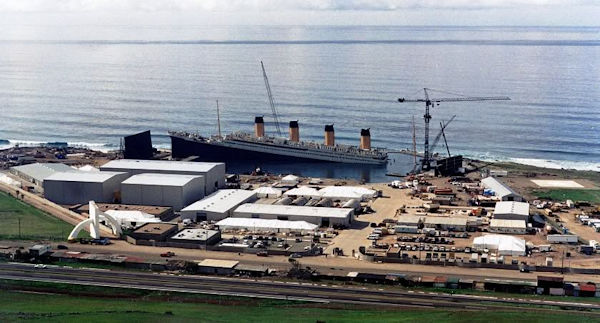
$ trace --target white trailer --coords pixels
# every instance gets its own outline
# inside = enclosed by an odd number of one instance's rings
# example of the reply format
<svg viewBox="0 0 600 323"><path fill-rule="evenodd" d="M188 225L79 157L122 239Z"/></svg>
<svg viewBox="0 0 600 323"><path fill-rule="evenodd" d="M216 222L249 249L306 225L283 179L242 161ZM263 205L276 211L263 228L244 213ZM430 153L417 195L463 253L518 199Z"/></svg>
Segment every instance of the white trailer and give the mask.
<svg viewBox="0 0 600 323"><path fill-rule="evenodd" d="M553 234L547 236L547 241L550 243L560 244L561 243L577 243L578 239L577 235L566 234L560 235L562 234Z"/></svg>

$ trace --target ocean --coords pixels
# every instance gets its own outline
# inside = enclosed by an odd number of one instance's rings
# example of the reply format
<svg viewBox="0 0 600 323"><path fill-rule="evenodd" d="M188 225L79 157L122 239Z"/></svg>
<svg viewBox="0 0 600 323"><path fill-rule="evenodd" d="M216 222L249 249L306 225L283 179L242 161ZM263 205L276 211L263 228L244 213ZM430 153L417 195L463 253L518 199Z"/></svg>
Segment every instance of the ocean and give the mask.
<svg viewBox="0 0 600 323"><path fill-rule="evenodd" d="M334 123L337 143L359 144L360 128L370 128L373 146L410 150L412 143L411 118L416 118L418 150L422 150L424 105L420 103L398 103L397 98L423 98L423 87L432 88L433 97L474 96L509 96L512 101L446 102L432 108L432 138L439 132L439 122L457 116L446 130L450 153L479 159L512 161L539 166L600 171L600 27L447 27L363 26L151 26L140 28L121 26L90 26L78 27L26 26L16 30L4 27L0 32L0 140L8 140L5 144L64 141L97 149L117 149L122 136L146 130L152 130L154 145L169 148L168 130L186 130L208 135L217 133L215 100L220 100L222 132L252 130L254 115L265 115L267 133L274 134L275 130L259 62L264 61L284 133L290 120L299 120L301 139L322 141L324 124ZM440 142L435 150L443 155L447 150Z"/></svg>

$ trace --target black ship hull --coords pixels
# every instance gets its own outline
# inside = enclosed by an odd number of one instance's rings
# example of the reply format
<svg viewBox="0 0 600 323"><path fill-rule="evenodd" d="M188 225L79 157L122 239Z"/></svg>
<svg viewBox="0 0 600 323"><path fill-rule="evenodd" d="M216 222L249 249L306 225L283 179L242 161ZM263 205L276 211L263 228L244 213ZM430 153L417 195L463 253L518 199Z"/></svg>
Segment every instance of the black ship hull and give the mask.
<svg viewBox="0 0 600 323"><path fill-rule="evenodd" d="M317 162L324 163L332 163L332 162L309 158L305 158L268 153L222 146L201 142L193 140L189 140L175 136L170 136L171 140L171 153L174 158L186 158L192 156L197 156L200 161L233 163L242 161L253 162L258 165L265 162L292 163L313 163Z"/></svg>

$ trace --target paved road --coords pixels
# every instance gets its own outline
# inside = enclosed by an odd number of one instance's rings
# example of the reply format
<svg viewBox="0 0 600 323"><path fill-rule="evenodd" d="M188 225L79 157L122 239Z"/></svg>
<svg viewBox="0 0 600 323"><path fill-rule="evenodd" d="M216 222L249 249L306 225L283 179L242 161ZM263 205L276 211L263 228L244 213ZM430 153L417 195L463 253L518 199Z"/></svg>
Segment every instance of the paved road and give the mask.
<svg viewBox="0 0 600 323"><path fill-rule="evenodd" d="M138 273L102 270L64 268L51 266L45 269L37 269L29 264L0 264L0 279L58 282L73 284L157 290L234 296L296 300L326 303L364 304L369 305L407 307L454 308L470 310L514 310L516 305L533 305L544 306L544 308L532 307L523 307L519 310L556 311L589 309L600 310L600 303L573 302L466 295L455 295L443 293L430 293L388 289L306 283L286 282L219 277ZM590 315L600 317L600 313L591 312Z"/></svg>

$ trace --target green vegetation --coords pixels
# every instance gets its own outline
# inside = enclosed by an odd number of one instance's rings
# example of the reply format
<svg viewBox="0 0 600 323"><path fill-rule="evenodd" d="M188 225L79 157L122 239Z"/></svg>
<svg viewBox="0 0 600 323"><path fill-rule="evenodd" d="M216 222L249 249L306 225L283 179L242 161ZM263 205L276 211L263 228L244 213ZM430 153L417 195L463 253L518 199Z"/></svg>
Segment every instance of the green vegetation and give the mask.
<svg viewBox="0 0 600 323"><path fill-rule="evenodd" d="M553 189L549 190L534 191L533 194L539 198L556 200L559 201L564 201L568 199L575 201L588 201L594 203L600 203L600 190L594 189Z"/></svg>
<svg viewBox="0 0 600 323"><path fill-rule="evenodd" d="M65 240L70 231L72 230L73 226L31 206L3 192L0 192L0 239L8 239L39 240L43 239L52 240Z"/></svg>
<svg viewBox="0 0 600 323"><path fill-rule="evenodd" d="M596 318L587 313L575 314L571 313L549 312L499 311L470 311L450 310L378 308L354 305L345 306L273 300L262 300L234 297L171 293L46 283L0 281L0 285L5 289L0 291L0 322L13 322L27 320L35 320L47 322L222 322L314 322L318 320L329 322L412 322L419 321L450 322L483 322L487 321L506 322L522 321L533 322L569 322L592 321ZM17 287L25 288L36 293L6 290ZM72 295L53 294L57 292L68 293Z"/></svg>
<svg viewBox="0 0 600 323"><path fill-rule="evenodd" d="M596 171L585 171L569 169L554 169L544 168L528 165L521 164L510 162L497 162L493 163L484 163L487 164L492 164L497 167L503 169L507 170L511 173L531 173L540 174L555 175L563 179L587 179L592 181L596 183L596 185L600 184L600 172Z"/></svg>

